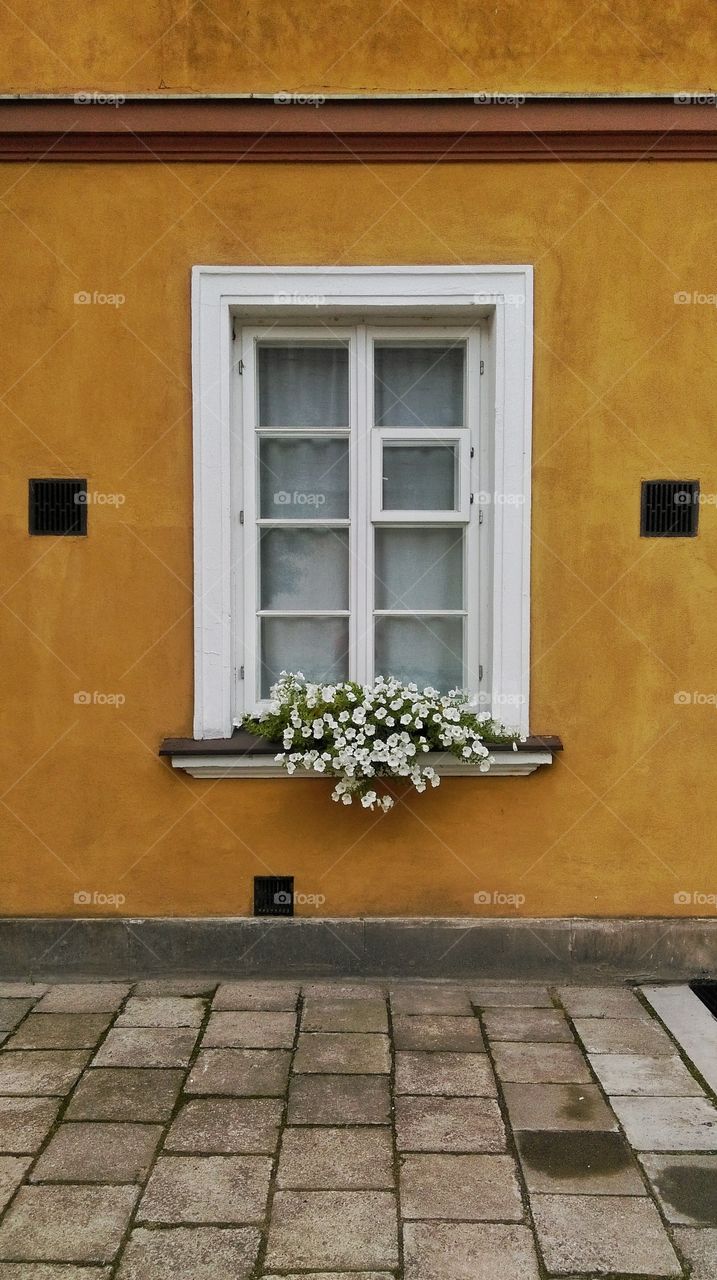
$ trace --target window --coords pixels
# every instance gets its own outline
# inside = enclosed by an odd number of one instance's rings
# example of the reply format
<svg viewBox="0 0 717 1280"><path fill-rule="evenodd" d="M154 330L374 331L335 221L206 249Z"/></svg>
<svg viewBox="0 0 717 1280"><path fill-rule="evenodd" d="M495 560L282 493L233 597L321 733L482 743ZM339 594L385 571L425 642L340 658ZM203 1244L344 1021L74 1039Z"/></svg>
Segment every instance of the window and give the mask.
<svg viewBox="0 0 717 1280"><path fill-rule="evenodd" d="M446 690L456 687L480 688L478 505L471 503L473 474L478 478L480 329L326 325L237 329L243 436L244 624L236 634L248 708L264 701L281 670L301 670L309 679L370 681L379 673Z"/></svg>
<svg viewBox="0 0 717 1280"><path fill-rule="evenodd" d="M281 669L302 670L310 679L368 681L382 673L445 689L461 685L479 694L485 708L521 731L528 731L529 520L532 281L530 268L194 269L195 556L195 737L228 737L244 713L260 706Z"/></svg>

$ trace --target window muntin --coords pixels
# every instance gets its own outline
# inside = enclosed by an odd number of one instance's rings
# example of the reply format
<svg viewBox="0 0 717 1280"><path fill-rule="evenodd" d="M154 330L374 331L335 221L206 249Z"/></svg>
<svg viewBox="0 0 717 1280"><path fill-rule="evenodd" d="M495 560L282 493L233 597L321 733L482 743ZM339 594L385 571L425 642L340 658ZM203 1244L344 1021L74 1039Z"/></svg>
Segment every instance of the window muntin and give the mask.
<svg viewBox="0 0 717 1280"><path fill-rule="evenodd" d="M432 331L422 326L389 333L363 325L328 325L281 330L246 330L242 333L244 442L245 627L243 665L248 708L261 704L281 669L302 670L308 678L327 681L350 677L369 682L378 674L393 674L421 685L478 687L479 567L471 495L479 409L479 328Z"/></svg>

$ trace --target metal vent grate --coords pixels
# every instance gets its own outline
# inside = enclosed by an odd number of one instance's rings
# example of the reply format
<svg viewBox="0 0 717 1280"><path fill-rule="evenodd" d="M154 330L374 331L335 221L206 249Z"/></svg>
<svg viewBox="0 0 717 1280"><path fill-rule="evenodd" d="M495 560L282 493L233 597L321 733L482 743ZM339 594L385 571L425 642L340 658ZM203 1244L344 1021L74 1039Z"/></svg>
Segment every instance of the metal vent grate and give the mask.
<svg viewBox="0 0 717 1280"><path fill-rule="evenodd" d="M694 982L689 984L692 991L706 1007L715 1018L717 1018L717 982L713 981L707 981L705 982Z"/></svg>
<svg viewBox="0 0 717 1280"><path fill-rule="evenodd" d="M87 532L87 481L83 479L30 479L29 484L29 531L31 535L58 536L85 536Z"/></svg>
<svg viewBox="0 0 717 1280"><path fill-rule="evenodd" d="M254 880L254 916L294 916L294 876L282 877L256 876Z"/></svg>
<svg viewBox="0 0 717 1280"><path fill-rule="evenodd" d="M642 482L641 507L641 537L691 537L697 534L699 503L699 481L658 480Z"/></svg>

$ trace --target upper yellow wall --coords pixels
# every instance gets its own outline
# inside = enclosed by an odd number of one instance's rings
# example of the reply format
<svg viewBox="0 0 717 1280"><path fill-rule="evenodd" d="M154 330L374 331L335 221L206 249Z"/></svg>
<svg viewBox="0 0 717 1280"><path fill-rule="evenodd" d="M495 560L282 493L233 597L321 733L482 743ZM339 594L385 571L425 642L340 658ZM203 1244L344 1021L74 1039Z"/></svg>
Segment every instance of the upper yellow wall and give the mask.
<svg viewBox="0 0 717 1280"><path fill-rule="evenodd" d="M272 93L288 89L330 92L463 92L490 91L612 93L671 93L679 89L717 89L717 21L712 0L545 0L314 0L158 0L129 4L105 0L38 5L34 0L17 0L2 5L0 49L0 91L25 93L94 90L134 92Z"/></svg>
<svg viewBox="0 0 717 1280"><path fill-rule="evenodd" d="M74 893L123 894L123 915L249 914L253 874L295 872L297 891L326 897L318 914L505 914L505 906L477 907L472 896L482 890L524 895L523 915L715 913L709 904L674 905L675 892L714 893L714 704L675 704L678 690L714 694L717 668L717 480L715 306L674 304L676 291L714 293L715 165L663 162L657 164L297 165L5 165L0 171L1 387L0 739L3 743L0 914L113 913L111 905L75 905ZM534 263L536 300L531 720L534 730L562 734L566 750L553 766L525 779L451 780L381 817L332 805L325 781L199 781L174 771L155 754L164 735L192 732L192 496L189 291L191 266L197 264ZM123 499L90 506L88 539L31 539L27 529L27 477L60 474L88 476L90 491ZM670 476L701 479L705 501L697 539L644 541L638 535L640 480ZM122 695L123 706L75 703L79 690ZM125 295L122 305L74 303L78 291Z"/></svg>

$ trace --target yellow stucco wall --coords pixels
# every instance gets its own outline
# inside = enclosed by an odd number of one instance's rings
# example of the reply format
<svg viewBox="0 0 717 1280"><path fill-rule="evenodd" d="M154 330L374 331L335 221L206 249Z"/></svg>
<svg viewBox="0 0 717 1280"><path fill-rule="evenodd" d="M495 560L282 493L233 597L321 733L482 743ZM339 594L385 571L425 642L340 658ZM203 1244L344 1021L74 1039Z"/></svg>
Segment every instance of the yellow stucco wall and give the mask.
<svg viewBox="0 0 717 1280"><path fill-rule="evenodd" d="M676 290L714 292L715 166L667 162L652 165L586 164L391 166L5 165L1 174L2 383L0 459L3 779L0 914L74 914L76 892L124 895L124 904L81 906L82 912L167 915L248 914L253 874L295 872L297 892L324 896L317 914L505 915L505 905L474 906L477 890L524 895L521 915L714 913L710 904L673 905L675 892L714 893L714 705L675 705L674 692L717 689L715 612L716 506L704 503L698 539L641 541L637 535L640 478L698 475L705 495L717 495L715 306L674 304ZM192 716L191 471L189 280L196 262L242 264L532 262L536 288L532 727L564 736L564 758L529 779L454 780L382 817L332 806L323 781L193 781L155 755L163 735L190 733ZM29 538L25 497L29 475L87 474L90 489L123 501L91 507L88 539ZM77 690L123 695L124 706L75 704ZM121 306L73 303L80 290L126 296Z"/></svg>
<svg viewBox="0 0 717 1280"><path fill-rule="evenodd" d="M682 89L715 89L717 27L712 0L461 0L243 0L149 0L144 4L99 0L39 5L33 0L15 0L1 6L0 85L5 92L57 92L90 89L136 92L274 92L287 89L372 92L510 90L524 92L671 92Z"/></svg>

